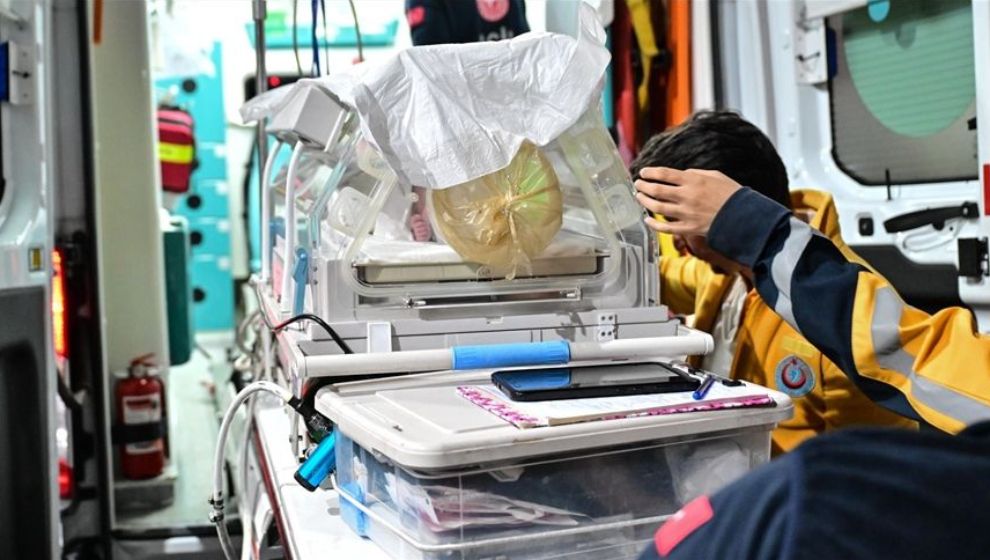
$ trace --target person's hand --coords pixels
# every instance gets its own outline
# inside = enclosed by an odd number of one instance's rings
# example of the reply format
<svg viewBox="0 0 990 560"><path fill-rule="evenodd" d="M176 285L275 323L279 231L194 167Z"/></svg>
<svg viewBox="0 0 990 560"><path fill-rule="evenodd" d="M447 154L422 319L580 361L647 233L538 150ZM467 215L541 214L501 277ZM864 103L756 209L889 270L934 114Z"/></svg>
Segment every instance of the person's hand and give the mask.
<svg viewBox="0 0 990 560"><path fill-rule="evenodd" d="M410 217L410 226L415 241L422 242L429 241L432 236L432 231L429 222L426 217L420 214L415 214Z"/></svg>
<svg viewBox="0 0 990 560"><path fill-rule="evenodd" d="M720 172L694 169L683 171L663 167L643 168L640 172L641 179L635 181L636 196L638 203L651 212L664 216L668 221L662 222L650 217L645 220L648 226L657 232L673 234L705 236L718 212L726 202L742 186Z"/></svg>

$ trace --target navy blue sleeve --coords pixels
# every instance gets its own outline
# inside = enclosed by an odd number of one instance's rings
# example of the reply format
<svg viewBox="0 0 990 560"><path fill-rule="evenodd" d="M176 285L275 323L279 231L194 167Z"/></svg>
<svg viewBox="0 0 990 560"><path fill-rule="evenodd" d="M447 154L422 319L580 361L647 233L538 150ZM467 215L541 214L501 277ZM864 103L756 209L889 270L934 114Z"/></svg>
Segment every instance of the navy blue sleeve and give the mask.
<svg viewBox="0 0 990 560"><path fill-rule="evenodd" d="M672 547L666 556L659 554L660 543L651 544L640 560L685 560L708 559L731 560L819 560L825 558L945 558L973 560L986 559L990 544L990 486L984 482L990 469L990 422L974 426L954 438L942 433L884 429L848 429L813 438L792 452L748 474L710 497L712 517L677 543L662 543Z"/></svg>
<svg viewBox="0 0 990 560"><path fill-rule="evenodd" d="M450 27L450 16L442 0L406 0L406 16L414 46L445 44L455 42Z"/></svg>
<svg viewBox="0 0 990 560"><path fill-rule="evenodd" d="M732 195L714 219L708 234L708 240L713 249L737 262L753 269L762 254L771 238L777 236L780 225L791 216L791 212L784 207L748 188L742 188Z"/></svg>
<svg viewBox="0 0 990 560"><path fill-rule="evenodd" d="M779 204L748 188L743 188L732 195L714 219L708 234L709 245L716 251L752 269L758 293L768 305L851 378L866 395L879 404L899 414L917 420L921 418L902 394L890 386L860 375L852 351L852 335L853 313L859 275L865 268L848 260L831 241L803 222L792 216L791 212Z"/></svg>
<svg viewBox="0 0 990 560"><path fill-rule="evenodd" d="M797 473L789 454L752 472L742 479L710 497L713 514L711 519L693 531L674 546L666 556L661 556L656 543L648 547L639 560L669 559L674 560L695 560L702 559L739 560L788 558L785 554L793 537L791 528L794 520L792 500L796 498L794 491Z"/></svg>
<svg viewBox="0 0 990 560"><path fill-rule="evenodd" d="M977 433L955 436L937 432L916 432L901 430L855 429L841 431L815 438L799 448L802 466L801 499L802 520L796 528L792 545L794 559L843 558L950 558L956 560L986 558L990 547L990 487L985 483L990 467L990 439Z"/></svg>

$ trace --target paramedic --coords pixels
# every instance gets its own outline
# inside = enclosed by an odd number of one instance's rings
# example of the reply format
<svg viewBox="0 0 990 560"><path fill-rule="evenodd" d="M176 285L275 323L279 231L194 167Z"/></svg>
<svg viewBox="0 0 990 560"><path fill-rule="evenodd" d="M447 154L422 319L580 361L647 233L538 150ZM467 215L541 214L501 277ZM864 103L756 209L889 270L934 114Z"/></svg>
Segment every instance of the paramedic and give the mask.
<svg viewBox="0 0 990 560"><path fill-rule="evenodd" d="M924 558L985 559L990 549L990 372L990 337L977 333L973 315L963 308L948 308L932 316L905 304L885 279L849 259L840 247L791 215L790 210L718 172L653 168L641 170L636 186L644 206L670 220L663 223L648 217L647 222L656 231L684 236L704 236L710 249L752 271L754 284L761 297L791 325L834 362L874 401L897 413L924 422L945 432L869 429L846 430L816 438L709 497L703 496L689 503L661 527L643 558L703 559L798 558L830 559Z"/></svg>
<svg viewBox="0 0 990 560"><path fill-rule="evenodd" d="M716 373L756 383L788 394L795 403L795 417L780 424L772 435L774 454L790 450L809 437L834 428L862 425L916 427L917 423L897 415L871 402L840 369L771 309L753 288L748 271L710 249L703 236L675 236L675 244L686 248L688 255L666 255L660 260L661 300L676 313L694 316L692 326L713 335L716 350L693 364ZM634 177L645 167L699 168L717 170L773 200L808 220L813 228L832 240L851 261L862 262L841 240L835 206L827 193L808 190L789 192L787 172L771 141L755 126L731 111L698 112L682 125L650 138L630 168Z"/></svg>
<svg viewBox="0 0 990 560"><path fill-rule="evenodd" d="M507 39L527 32L531 29L526 21L525 0L406 0L406 14L414 46L453 43L466 43Z"/></svg>

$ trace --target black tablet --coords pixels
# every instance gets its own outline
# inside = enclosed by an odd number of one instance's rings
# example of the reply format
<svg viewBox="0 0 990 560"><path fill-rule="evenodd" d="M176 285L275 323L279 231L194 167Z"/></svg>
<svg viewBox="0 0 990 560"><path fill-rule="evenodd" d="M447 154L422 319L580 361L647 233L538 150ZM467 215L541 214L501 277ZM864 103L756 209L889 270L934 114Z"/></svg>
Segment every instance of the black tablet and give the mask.
<svg viewBox="0 0 990 560"><path fill-rule="evenodd" d="M678 368L662 362L623 362L621 363L572 367L499 371L492 374L492 383L511 399L515 401L538 401L619 396L658 393L695 391L699 385L699 380Z"/></svg>

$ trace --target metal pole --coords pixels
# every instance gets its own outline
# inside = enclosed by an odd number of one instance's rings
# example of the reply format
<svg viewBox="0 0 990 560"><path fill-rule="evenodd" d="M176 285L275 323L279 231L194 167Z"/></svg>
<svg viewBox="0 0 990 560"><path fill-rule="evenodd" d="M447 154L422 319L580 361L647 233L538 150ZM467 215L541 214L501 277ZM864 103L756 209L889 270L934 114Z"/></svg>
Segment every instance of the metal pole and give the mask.
<svg viewBox="0 0 990 560"><path fill-rule="evenodd" d="M267 90L266 49L264 24L266 17L266 0L253 0L253 15L255 27L256 69L256 91L259 95ZM269 249L270 241L268 231L270 222L271 200L270 192L265 188L265 177L259 177L259 199L261 207L259 215L259 224L261 228L259 238L262 242L260 247L262 264L260 274L262 283L270 280L270 260ZM268 151L265 119L259 119L257 124L258 166L259 173L263 173Z"/></svg>
<svg viewBox="0 0 990 560"><path fill-rule="evenodd" d="M269 172L267 139L265 118L259 118L257 124L258 167L259 177L258 183L260 208L259 215L261 264L260 277L261 290L270 278L270 220L271 202L266 178ZM267 90L266 47L264 23L267 15L266 0L253 0L253 16L255 28L256 70L256 95L260 95ZM257 402L253 395L248 400L247 418L244 429L245 437L242 443L244 447L242 457L247 457L248 447L251 445ZM272 380L271 372L272 356L271 337L266 329L262 328L259 335L263 337L263 374L265 379ZM248 479L247 472L248 466L245 461L241 466L241 481L246 485ZM242 542L242 552L249 549L250 543ZM261 308L261 313L265 313L264 305L259 297L258 303ZM243 506L238 513L249 511ZM245 531L245 537L251 535L251 531Z"/></svg>

